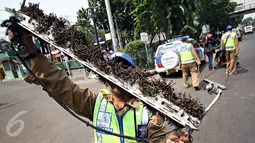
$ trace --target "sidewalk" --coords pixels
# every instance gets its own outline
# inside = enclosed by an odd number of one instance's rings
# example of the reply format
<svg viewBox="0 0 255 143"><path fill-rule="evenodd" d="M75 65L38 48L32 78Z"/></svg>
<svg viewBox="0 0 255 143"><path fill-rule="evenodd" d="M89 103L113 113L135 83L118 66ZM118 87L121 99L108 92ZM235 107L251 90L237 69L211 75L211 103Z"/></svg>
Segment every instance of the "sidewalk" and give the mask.
<svg viewBox="0 0 255 143"><path fill-rule="evenodd" d="M72 76L69 76L69 78L74 79L83 79L84 80L86 78L95 78L95 76L91 74L87 73L87 77L85 74L85 70L83 69L75 69L77 70L72 70ZM18 78L10 78L2 80L2 82L9 81L13 81L24 80L24 78L22 77ZM0 81L1 83L1 79Z"/></svg>
<svg viewBox="0 0 255 143"><path fill-rule="evenodd" d="M16 81L23 80L25 79L22 77L18 78L15 78L5 79L1 81L0 79L0 82L12 81Z"/></svg>

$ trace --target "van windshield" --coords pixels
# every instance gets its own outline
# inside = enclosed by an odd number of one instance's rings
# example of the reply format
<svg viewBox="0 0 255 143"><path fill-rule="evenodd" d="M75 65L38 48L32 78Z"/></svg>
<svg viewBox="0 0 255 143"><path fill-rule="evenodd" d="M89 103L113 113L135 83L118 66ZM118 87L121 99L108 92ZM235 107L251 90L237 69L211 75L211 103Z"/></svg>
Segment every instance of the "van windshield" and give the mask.
<svg viewBox="0 0 255 143"><path fill-rule="evenodd" d="M176 51L181 44L182 43L175 43L171 45L168 45L160 47L159 48L157 55L157 56L161 56L165 53L169 51Z"/></svg>

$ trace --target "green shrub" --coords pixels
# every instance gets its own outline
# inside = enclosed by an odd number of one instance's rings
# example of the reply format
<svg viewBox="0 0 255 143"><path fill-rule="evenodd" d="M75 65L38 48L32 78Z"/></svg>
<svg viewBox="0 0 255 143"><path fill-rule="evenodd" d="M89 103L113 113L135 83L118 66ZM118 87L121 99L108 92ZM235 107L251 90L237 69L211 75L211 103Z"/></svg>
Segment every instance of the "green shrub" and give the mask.
<svg viewBox="0 0 255 143"><path fill-rule="evenodd" d="M145 43L144 42L140 40L135 40L137 41L133 41L127 44L124 49L124 52L130 56L131 56L135 63L135 65L142 67L145 67L146 65L147 60L146 57Z"/></svg>
<svg viewBox="0 0 255 143"><path fill-rule="evenodd" d="M119 52L124 52L124 49L123 48L119 48L118 51Z"/></svg>

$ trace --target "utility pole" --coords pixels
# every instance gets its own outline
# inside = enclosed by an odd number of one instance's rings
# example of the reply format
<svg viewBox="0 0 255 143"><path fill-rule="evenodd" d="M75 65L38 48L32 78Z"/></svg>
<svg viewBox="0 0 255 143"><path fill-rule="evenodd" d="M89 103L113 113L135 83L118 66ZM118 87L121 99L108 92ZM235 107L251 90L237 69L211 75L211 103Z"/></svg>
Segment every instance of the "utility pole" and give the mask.
<svg viewBox="0 0 255 143"><path fill-rule="evenodd" d="M123 48L121 37L120 32L118 28L117 18L115 14L114 13L115 22L117 33L118 38L119 42L120 49L121 48Z"/></svg>
<svg viewBox="0 0 255 143"><path fill-rule="evenodd" d="M119 51L118 50L118 43L117 45L118 41L117 43L116 32L114 26L112 15L111 9L110 5L109 0L105 0L105 2L107 13L109 23L111 35L113 45L114 51L115 52Z"/></svg>
<svg viewBox="0 0 255 143"><path fill-rule="evenodd" d="M98 39L98 35L96 25L96 21L94 15L94 6L91 6L89 1L88 0L88 4L91 11L91 15L93 23L95 35L96 37L97 46L100 48L99 42Z"/></svg>

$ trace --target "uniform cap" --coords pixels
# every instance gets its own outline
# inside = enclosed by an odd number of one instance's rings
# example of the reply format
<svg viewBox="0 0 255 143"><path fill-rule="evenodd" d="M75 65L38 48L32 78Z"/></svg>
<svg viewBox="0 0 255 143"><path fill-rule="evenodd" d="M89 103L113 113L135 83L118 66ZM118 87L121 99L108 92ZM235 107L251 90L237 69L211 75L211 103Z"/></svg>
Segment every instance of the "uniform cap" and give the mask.
<svg viewBox="0 0 255 143"><path fill-rule="evenodd" d="M226 29L228 30L232 29L232 26L230 25L228 25Z"/></svg>

